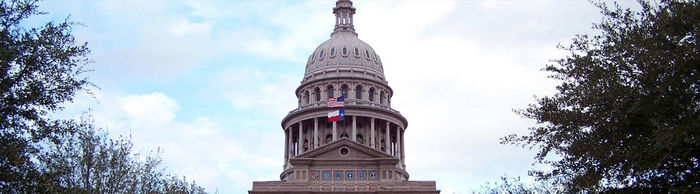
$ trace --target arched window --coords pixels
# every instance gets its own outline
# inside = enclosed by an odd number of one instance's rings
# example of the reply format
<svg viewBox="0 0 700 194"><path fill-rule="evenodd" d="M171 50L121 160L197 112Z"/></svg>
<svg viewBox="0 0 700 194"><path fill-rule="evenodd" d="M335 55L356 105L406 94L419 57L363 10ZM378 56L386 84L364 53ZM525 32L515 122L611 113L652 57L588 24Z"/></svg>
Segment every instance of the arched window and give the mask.
<svg viewBox="0 0 700 194"><path fill-rule="evenodd" d="M364 50L366 51L366 57L369 58L370 58L368 50Z"/></svg>
<svg viewBox="0 0 700 194"><path fill-rule="evenodd" d="M362 86L358 85L355 90L355 99L362 99Z"/></svg>
<svg viewBox="0 0 700 194"><path fill-rule="evenodd" d="M335 50L336 49L332 48L330 54L332 56L336 55L335 54Z"/></svg>
<svg viewBox="0 0 700 194"><path fill-rule="evenodd" d="M314 92L315 98L316 101L320 101L321 99L321 93L320 88L316 87Z"/></svg>
<svg viewBox="0 0 700 194"><path fill-rule="evenodd" d="M323 49L320 53L319 57L322 58L323 58L324 54L324 53Z"/></svg>
<svg viewBox="0 0 700 194"><path fill-rule="evenodd" d="M334 96L334 87L332 85L328 85L330 86L327 86L327 95L328 93L327 97L329 98L333 98Z"/></svg>
<svg viewBox="0 0 700 194"><path fill-rule="evenodd" d="M342 51L343 56L344 55L347 55L347 48L344 47Z"/></svg>
<svg viewBox="0 0 700 194"><path fill-rule="evenodd" d="M324 142L324 144L326 144L332 141L332 137L334 137L330 134L329 134L327 135L326 136Z"/></svg>
<svg viewBox="0 0 700 194"><path fill-rule="evenodd" d="M370 101L374 101L374 88L371 88L369 91L369 95L368 100Z"/></svg>
<svg viewBox="0 0 700 194"><path fill-rule="evenodd" d="M303 149L304 151L308 151L309 149L309 142L307 138L305 138L303 144Z"/></svg>
<svg viewBox="0 0 700 194"><path fill-rule="evenodd" d="M312 53L311 58L312 61L315 60L315 54L313 54Z"/></svg>
<svg viewBox="0 0 700 194"><path fill-rule="evenodd" d="M357 48L355 48L354 53L357 57L358 56L361 55L359 53L359 49Z"/></svg>
<svg viewBox="0 0 700 194"><path fill-rule="evenodd" d="M343 98L347 98L348 91L348 87L347 85L343 85L341 88L341 95Z"/></svg>
<svg viewBox="0 0 700 194"><path fill-rule="evenodd" d="M310 102L309 97L309 91L305 91L304 96L304 100L305 104L309 104L309 100Z"/></svg>
<svg viewBox="0 0 700 194"><path fill-rule="evenodd" d="M381 91L380 90L379 97L380 102L378 103L383 104L384 102L384 93L385 92Z"/></svg>
<svg viewBox="0 0 700 194"><path fill-rule="evenodd" d="M380 149L381 151L385 151L385 148L386 146L384 138L381 138L380 141Z"/></svg>

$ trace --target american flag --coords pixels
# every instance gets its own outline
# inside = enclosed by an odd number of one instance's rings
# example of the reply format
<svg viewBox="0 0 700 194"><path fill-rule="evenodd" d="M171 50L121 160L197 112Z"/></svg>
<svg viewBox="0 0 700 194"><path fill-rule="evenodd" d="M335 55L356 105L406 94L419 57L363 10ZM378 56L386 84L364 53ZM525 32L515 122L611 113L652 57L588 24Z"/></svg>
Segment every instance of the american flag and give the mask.
<svg viewBox="0 0 700 194"><path fill-rule="evenodd" d="M328 98L327 102L327 106L330 107L344 107L344 99L343 97L340 97L336 98Z"/></svg>

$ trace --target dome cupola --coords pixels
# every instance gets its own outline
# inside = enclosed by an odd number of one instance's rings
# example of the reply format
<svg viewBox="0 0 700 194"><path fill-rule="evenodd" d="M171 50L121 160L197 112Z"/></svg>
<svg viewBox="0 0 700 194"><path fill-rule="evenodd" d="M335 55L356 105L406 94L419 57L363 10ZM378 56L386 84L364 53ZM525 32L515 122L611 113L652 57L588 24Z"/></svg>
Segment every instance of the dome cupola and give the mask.
<svg viewBox="0 0 700 194"><path fill-rule="evenodd" d="M336 72L336 75L345 75L367 77L381 82L385 82L382 64L378 55L372 47L358 38L358 34L354 31L353 16L356 10L352 6L352 2L348 0L338 0L333 10L335 17L335 27L329 39L319 45L309 57L306 66L303 82L310 81L323 77L327 77L329 72Z"/></svg>

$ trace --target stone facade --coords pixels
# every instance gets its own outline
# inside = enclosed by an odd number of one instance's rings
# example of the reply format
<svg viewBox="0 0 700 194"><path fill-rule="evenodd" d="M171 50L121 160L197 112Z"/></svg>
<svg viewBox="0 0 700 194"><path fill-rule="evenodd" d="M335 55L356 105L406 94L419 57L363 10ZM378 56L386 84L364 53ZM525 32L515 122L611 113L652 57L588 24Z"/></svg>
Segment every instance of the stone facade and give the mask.
<svg viewBox="0 0 700 194"><path fill-rule="evenodd" d="M251 194L260 193L439 193L434 181L410 181L404 160L404 135L408 122L399 112L391 108L391 99L393 92L385 78L380 58L370 46L358 38L353 25L354 8L350 0L338 0L333 11L336 17L336 24L330 39L318 46L310 56L306 66L304 78L295 92L298 99L298 108L289 112L281 124L285 133L284 160L283 170L278 181L253 182ZM345 97L345 120L335 122L328 122L328 113L339 108L326 107L326 98Z"/></svg>

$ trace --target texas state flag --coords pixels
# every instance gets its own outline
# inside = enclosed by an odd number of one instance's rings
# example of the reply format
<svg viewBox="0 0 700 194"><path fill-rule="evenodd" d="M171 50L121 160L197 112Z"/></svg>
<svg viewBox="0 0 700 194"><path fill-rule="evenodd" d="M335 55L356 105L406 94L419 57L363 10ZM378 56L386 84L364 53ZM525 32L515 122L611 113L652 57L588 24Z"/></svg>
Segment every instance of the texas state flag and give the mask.
<svg viewBox="0 0 700 194"><path fill-rule="evenodd" d="M328 113L328 121L330 122L343 121L344 119L344 109L338 109L340 110L333 111Z"/></svg>

